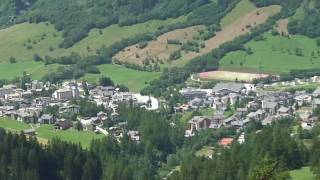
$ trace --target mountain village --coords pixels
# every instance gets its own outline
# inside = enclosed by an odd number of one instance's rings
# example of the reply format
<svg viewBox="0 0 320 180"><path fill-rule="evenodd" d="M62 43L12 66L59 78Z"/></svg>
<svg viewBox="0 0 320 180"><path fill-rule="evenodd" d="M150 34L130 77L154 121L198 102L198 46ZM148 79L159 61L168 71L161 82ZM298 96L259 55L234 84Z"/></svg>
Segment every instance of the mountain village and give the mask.
<svg viewBox="0 0 320 180"><path fill-rule="evenodd" d="M114 123L110 126L105 125L117 119L118 114L117 109L119 103L133 104L149 110L156 111L162 108L166 108L165 101L149 96L144 96L140 94L131 92L121 92L118 88L111 86L96 86L86 83L85 85L89 93L87 97L85 95L85 90L83 82L67 81L60 85L56 85L33 80L31 84L26 84L27 90L20 89L15 85L6 85L0 89L0 116L8 117L14 120L26 123L34 124L33 128L24 130L24 133L28 135L36 135L36 129L42 124L51 124L58 131L62 131L79 125L83 131L92 131L106 135L112 135L119 138L126 132L133 140L139 141L139 131L127 130L125 121ZM317 117L313 115L313 110L320 107L320 86L311 92L304 90L292 92L286 91L268 91L267 88L279 84L291 87L298 85L303 85L320 82L320 77L315 77L305 80L297 80L289 82L280 82L269 85L256 85L247 83L231 82L223 82L217 83L212 89L202 89L194 87L190 87L184 88L179 91L186 101L186 103L178 104L174 107L174 113L184 114L188 112L194 112L206 108L213 112L210 116L194 116L188 120L185 133L185 137L189 137L193 136L198 132L210 128L216 129L222 127L233 127L240 131L244 129L245 125L252 120L259 121L264 125L267 125L278 119L282 119L286 117L296 117L301 120L301 126L305 129L311 129L315 123L319 121ZM73 103L73 99L82 98L86 98L92 103L102 108L96 116L86 117L79 116L80 106ZM46 110L51 107L57 107L58 114L52 114ZM231 140L223 139L220 141L226 141L225 146L233 142ZM244 141L244 135L237 140ZM76 115L74 119L69 115Z"/></svg>

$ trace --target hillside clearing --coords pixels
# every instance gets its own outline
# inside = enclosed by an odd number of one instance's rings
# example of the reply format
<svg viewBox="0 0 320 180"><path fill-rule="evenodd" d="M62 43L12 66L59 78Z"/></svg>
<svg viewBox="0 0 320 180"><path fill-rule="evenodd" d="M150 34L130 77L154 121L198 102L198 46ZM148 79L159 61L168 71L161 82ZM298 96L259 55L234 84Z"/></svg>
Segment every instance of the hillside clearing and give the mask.
<svg viewBox="0 0 320 180"><path fill-rule="evenodd" d="M252 50L252 54L247 54L247 52L241 51L237 51L229 53L220 61L220 70L236 71L247 72L261 72L273 74L278 74L288 72L293 69L310 69L320 67L320 53L319 48L316 44L316 40L304 36L296 35L289 37L291 38L280 36L273 36L269 33L266 33L263 35L266 40L258 41L253 40L244 45Z"/></svg>
<svg viewBox="0 0 320 180"><path fill-rule="evenodd" d="M91 82L98 82L98 81L101 76L105 76L109 77L117 84L122 84L128 86L131 91L138 92L146 86L150 82L155 79L159 78L161 74L160 72L147 72L130 69L124 67L119 65L105 64L107 65L102 65L98 67L101 72L101 74L88 74L84 77L81 79L85 79Z"/></svg>
<svg viewBox="0 0 320 180"><path fill-rule="evenodd" d="M221 21L221 27L224 28L229 25L233 23L235 21L240 17L243 16L248 13L251 12L257 8L252 3L250 0L241 0L232 11L225 16Z"/></svg>
<svg viewBox="0 0 320 180"><path fill-rule="evenodd" d="M275 14L280 11L281 7L276 5L273 6L265 7L264 8L254 9L250 12L236 19L229 25L224 28L220 31L215 34L217 35L206 41L200 42L204 44L204 48L200 49L200 52L186 52L182 51L181 56L178 60L172 61L168 61L168 58L172 52L181 49L181 45L174 45L166 43L168 39L169 40L180 40L181 42L185 42L200 33L197 32L203 27L196 26L182 29L178 29L158 37L156 41L149 42L146 48L138 48L138 44L126 48L122 51L117 54L114 58L120 61L132 63L142 65L146 59L153 59L160 60L170 66L182 66L191 59L208 53L214 49L219 47L223 43L230 41L239 36L250 32L250 28L258 25L263 23L271 16ZM240 12L236 12L233 14L243 13L246 11L242 11ZM239 9L234 11L240 11ZM245 1L242 3L246 3Z"/></svg>
<svg viewBox="0 0 320 180"><path fill-rule="evenodd" d="M253 27L263 23L271 16L275 14L281 10L281 6L274 5L272 6L257 9L252 11L253 12L248 13L235 21L235 22L224 28L220 31L216 33L216 36L212 38L205 42L205 48L201 49L200 53L195 53L193 52L186 54L183 55L182 59L189 60L198 56L204 55L217 48L224 43L232 40L237 37L245 34L250 32L250 28L247 27Z"/></svg>
<svg viewBox="0 0 320 180"><path fill-rule="evenodd" d="M78 144L79 142L84 148L88 148L90 144L91 140L104 137L103 135L99 135L94 133L95 132L82 131L78 131L71 129L63 131L58 131L54 129L53 125L41 125L40 127L36 129L37 135L38 140L39 138L39 142L46 143L50 140L56 138L66 141ZM22 131L26 129L30 129L31 125L20 122L7 118L0 117L0 127L12 132L16 133L20 133Z"/></svg>

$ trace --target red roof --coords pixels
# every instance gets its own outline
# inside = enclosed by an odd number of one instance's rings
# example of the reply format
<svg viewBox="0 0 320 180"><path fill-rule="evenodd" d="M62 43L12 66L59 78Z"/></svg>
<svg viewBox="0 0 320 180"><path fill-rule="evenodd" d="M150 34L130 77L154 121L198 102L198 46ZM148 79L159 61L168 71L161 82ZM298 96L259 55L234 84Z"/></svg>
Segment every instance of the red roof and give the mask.
<svg viewBox="0 0 320 180"><path fill-rule="evenodd" d="M223 138L219 141L219 145L224 146L228 146L232 144L233 140L233 138Z"/></svg>

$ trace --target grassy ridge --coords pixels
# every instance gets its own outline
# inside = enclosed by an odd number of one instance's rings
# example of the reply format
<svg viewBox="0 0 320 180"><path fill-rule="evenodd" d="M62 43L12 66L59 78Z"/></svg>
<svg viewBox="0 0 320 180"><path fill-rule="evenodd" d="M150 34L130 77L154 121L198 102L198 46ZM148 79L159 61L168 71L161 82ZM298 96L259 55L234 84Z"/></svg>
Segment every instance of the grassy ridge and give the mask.
<svg viewBox="0 0 320 180"><path fill-rule="evenodd" d="M293 36L290 38L278 36L273 36L269 33L267 33L263 36L267 39L263 41L252 41L244 45L252 50L253 54L248 54L243 51L238 51L232 52L226 55L220 62L220 68L224 70L234 70L239 71L258 72L260 68L260 71L267 73L274 73L276 74L284 72L288 72L292 69L309 69L317 67L320 67L320 54L318 54L319 48L316 44L316 40L308 38L304 36ZM296 50L297 48L302 50L302 56L296 56Z"/></svg>

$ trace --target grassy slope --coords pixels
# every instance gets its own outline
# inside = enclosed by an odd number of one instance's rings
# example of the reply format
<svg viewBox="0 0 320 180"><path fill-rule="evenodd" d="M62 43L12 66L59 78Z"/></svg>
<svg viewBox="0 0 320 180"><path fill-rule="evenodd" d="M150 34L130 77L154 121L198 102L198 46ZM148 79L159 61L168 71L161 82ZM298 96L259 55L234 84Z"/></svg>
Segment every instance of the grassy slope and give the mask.
<svg viewBox="0 0 320 180"><path fill-rule="evenodd" d="M74 143L80 143L84 148L89 147L90 143L92 139L102 138L104 136L100 134L99 135L94 133L95 132L83 131L78 131L71 129L64 131L55 131L53 126L51 125L41 125L41 127L37 129L38 136L41 138L51 140L49 139L57 138Z"/></svg>
<svg viewBox="0 0 320 180"><path fill-rule="evenodd" d="M38 137L43 140L49 140L54 138L58 138L62 140L69 141L73 143L80 143L84 148L89 147L90 143L92 139L101 138L104 136L102 135L98 135L92 132L82 131L69 130L63 131L55 131L52 125L41 125L41 127L37 129ZM31 128L31 126L27 124L6 118L0 118L0 127L13 132L19 132L23 130Z"/></svg>
<svg viewBox="0 0 320 180"><path fill-rule="evenodd" d="M159 77L161 73L153 72L146 72L129 69L122 66L106 64L106 65L99 66L99 68L101 72L101 74L97 75L93 74L89 74L82 78L87 80L90 82L97 82L102 75L110 77L115 83L119 84L123 84L129 87L130 90L137 92L141 90L142 88L146 86L146 81L147 83Z"/></svg>
<svg viewBox="0 0 320 180"><path fill-rule="evenodd" d="M116 42L126 38L133 37L136 35L155 31L158 27L183 21L187 18L184 16L176 19L158 20L154 20L130 26L119 27L118 25L113 25L101 30L103 34L99 34L99 30L95 29L90 32L88 37L85 38L70 48L66 49L62 49L58 47L59 44L62 40L62 34L54 29L53 25L45 23L34 24L24 23L0 30L0 63L8 62L8 59L12 56L16 58L18 62L32 60L34 53L37 53L43 56L48 56L53 57L70 54L72 52L77 52L83 54L93 53L95 49L102 47L104 45L107 47ZM87 47L89 46L92 51L88 52ZM28 45L33 47L31 49L27 49ZM54 49L53 51L49 51L50 47Z"/></svg>
<svg viewBox="0 0 320 180"><path fill-rule="evenodd" d="M303 167L302 169L290 171L290 174L293 180L310 180L314 179L313 176L312 172L311 172L309 167Z"/></svg>
<svg viewBox="0 0 320 180"><path fill-rule="evenodd" d="M122 39L133 37L139 34L156 31L160 26L173 24L178 22L182 22L186 20L187 16L182 16L176 19L158 20L151 20L144 23L128 26L119 27L118 25L114 25L107 27L109 28L102 29L102 33L101 35L98 29L94 29L90 31L89 36L85 38L79 42L74 45L73 47L69 48L69 51L72 51L81 53L86 54L88 53L87 48L89 46L91 51L89 53L95 52L96 49L102 47L103 45L108 47L109 46L116 42L120 41Z"/></svg>
<svg viewBox="0 0 320 180"><path fill-rule="evenodd" d="M161 26L171 24L187 20L185 15L181 17L176 19L158 20L154 20L130 26L119 27L118 25L113 25L107 28L101 30L103 34L99 34L99 30L95 29L90 32L88 37L85 38L69 49L62 49L58 47L59 43L62 41L62 37L61 33L56 31L52 25L44 23L34 24L25 23L12 26L12 27L0 30L0 79L12 79L17 76L21 76L24 71L31 74L34 79L39 79L50 70L54 70L58 65L51 65L46 67L41 63L37 63L32 60L35 53L37 53L43 56L50 56L55 57L69 54L72 52L78 52L84 55L94 53L96 49L103 46L103 45L108 46L122 39L133 37L136 35L157 30ZM147 73L138 71L130 70L116 66L109 65L105 66L104 65L100 67L104 75L107 75L113 78L119 84L125 84L134 89L135 90L139 90L144 86L144 82L158 77L159 73ZM12 64L8 63L9 57L15 57L19 63ZM90 80L97 80L94 76L88 75ZM118 77L124 75L128 70L129 75L125 77ZM28 44L32 46L32 49L27 49ZM54 51L49 51L50 47L53 47ZM87 47L90 47L89 52Z"/></svg>
<svg viewBox="0 0 320 180"><path fill-rule="evenodd" d="M12 79L15 77L20 76L25 72L29 73L33 79L41 79L46 72L55 70L55 69L60 66L55 64L54 65L46 66L42 63L40 62L30 61L26 61L24 62L20 62L15 64L3 63L5 64L0 64L0 79Z"/></svg>
<svg viewBox="0 0 320 180"><path fill-rule="evenodd" d="M248 0L243 0L239 2L234 9L221 20L221 24L222 28L223 28L229 25L235 21L238 18L245 15L246 14L252 11L257 8Z"/></svg>
<svg viewBox="0 0 320 180"><path fill-rule="evenodd" d="M259 71L259 62L261 62L261 68L262 72L273 73L289 72L292 69L308 69L318 67L320 67L320 57L317 53L319 49L316 45L316 41L312 39L302 36L293 36L289 39L285 37L277 36L273 36L268 33L264 35L267 39L264 41L252 41L246 44L246 47L250 47L254 54L248 55L242 51L238 51L229 53L221 60L220 64L220 68L226 70L231 70L244 71L255 72ZM295 56L295 48L302 48L304 56ZM311 60L311 54L314 51L316 57ZM242 61L243 66L239 65ZM290 55L288 52L289 49ZM233 61L233 64L230 63Z"/></svg>

